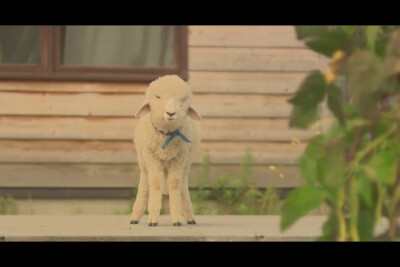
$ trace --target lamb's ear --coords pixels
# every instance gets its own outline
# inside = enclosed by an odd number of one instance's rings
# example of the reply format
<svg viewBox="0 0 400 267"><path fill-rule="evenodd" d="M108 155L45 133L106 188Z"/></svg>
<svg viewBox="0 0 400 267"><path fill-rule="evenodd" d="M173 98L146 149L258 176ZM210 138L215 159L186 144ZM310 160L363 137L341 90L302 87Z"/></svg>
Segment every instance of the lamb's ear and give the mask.
<svg viewBox="0 0 400 267"><path fill-rule="evenodd" d="M150 112L151 108L150 110L150 104L145 100L144 102L139 108L136 112L134 116L139 118L143 116L149 112Z"/></svg>
<svg viewBox="0 0 400 267"><path fill-rule="evenodd" d="M193 119L196 120L201 120L201 116L193 107L189 107L188 112L188 116Z"/></svg>

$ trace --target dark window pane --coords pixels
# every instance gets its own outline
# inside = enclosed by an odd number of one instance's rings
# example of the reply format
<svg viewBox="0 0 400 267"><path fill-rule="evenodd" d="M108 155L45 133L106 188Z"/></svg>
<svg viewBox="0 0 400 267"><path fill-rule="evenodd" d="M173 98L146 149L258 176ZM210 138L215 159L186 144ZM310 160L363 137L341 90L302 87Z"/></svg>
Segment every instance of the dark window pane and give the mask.
<svg viewBox="0 0 400 267"><path fill-rule="evenodd" d="M62 62L66 65L97 66L139 66L162 67L173 67L174 63L174 53L173 26L65 26L63 35L64 43L63 58Z"/></svg>
<svg viewBox="0 0 400 267"><path fill-rule="evenodd" d="M40 64L40 26L0 26L0 64Z"/></svg>

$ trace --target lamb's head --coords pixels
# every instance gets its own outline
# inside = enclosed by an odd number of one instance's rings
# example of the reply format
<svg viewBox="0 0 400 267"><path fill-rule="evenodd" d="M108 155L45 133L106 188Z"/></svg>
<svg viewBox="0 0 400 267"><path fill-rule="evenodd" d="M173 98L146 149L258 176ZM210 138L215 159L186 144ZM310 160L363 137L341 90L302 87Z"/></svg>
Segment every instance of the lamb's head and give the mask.
<svg viewBox="0 0 400 267"><path fill-rule="evenodd" d="M188 115L191 119L200 120L201 118L200 114L191 106L192 97L192 93L188 84L176 75L167 75L157 79L150 84L146 92L146 98L144 102L137 111L135 115L136 117L140 117L150 112L151 119L155 125L161 129L170 130L168 131L175 130L182 127Z"/></svg>

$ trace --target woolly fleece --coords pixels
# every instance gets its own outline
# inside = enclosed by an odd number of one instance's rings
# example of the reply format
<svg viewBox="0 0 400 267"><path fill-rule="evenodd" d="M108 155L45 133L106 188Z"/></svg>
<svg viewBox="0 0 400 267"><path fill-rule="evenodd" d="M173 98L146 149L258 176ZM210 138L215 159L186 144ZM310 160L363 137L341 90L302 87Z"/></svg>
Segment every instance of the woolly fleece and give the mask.
<svg viewBox="0 0 400 267"><path fill-rule="evenodd" d="M148 204L149 218L149 226L156 226L160 212L162 197L162 193L169 193L172 222L176 225L182 225L183 218L190 223L195 223L192 205L188 189L188 175L193 154L201 140L201 125L199 121L201 117L197 111L191 106L192 98L192 93L188 84L176 75L168 75L157 79L150 84L145 95L145 100L135 115L141 118L136 129L134 139L140 171L140 179L137 197L132 211L131 222L138 223ZM162 145L168 136L161 134L153 128L152 123L160 130L168 133L179 129L192 143L187 143L179 137L174 137L163 151Z"/></svg>

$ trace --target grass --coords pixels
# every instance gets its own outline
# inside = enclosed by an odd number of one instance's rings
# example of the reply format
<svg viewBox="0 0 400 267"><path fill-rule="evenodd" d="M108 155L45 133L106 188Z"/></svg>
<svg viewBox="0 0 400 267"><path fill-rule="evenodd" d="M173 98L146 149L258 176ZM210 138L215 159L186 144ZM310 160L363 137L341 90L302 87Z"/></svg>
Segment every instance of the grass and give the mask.
<svg viewBox="0 0 400 267"><path fill-rule="evenodd" d="M210 172L211 166L210 156L207 152L203 159L200 170L193 178L197 183L197 189L191 191L191 196L195 211L195 214L202 215L209 215L220 214L218 215L231 214L251 215L260 214L275 214L279 213L279 209L280 203L276 187L270 187L266 189L261 189L254 186L253 161L251 150L249 148L246 152L241 164L241 171L237 176L233 175L226 171L213 182Z"/></svg>
<svg viewBox="0 0 400 267"><path fill-rule="evenodd" d="M0 196L0 215L14 215L18 214L18 210L17 205L15 201L12 197L8 195L7 197Z"/></svg>

